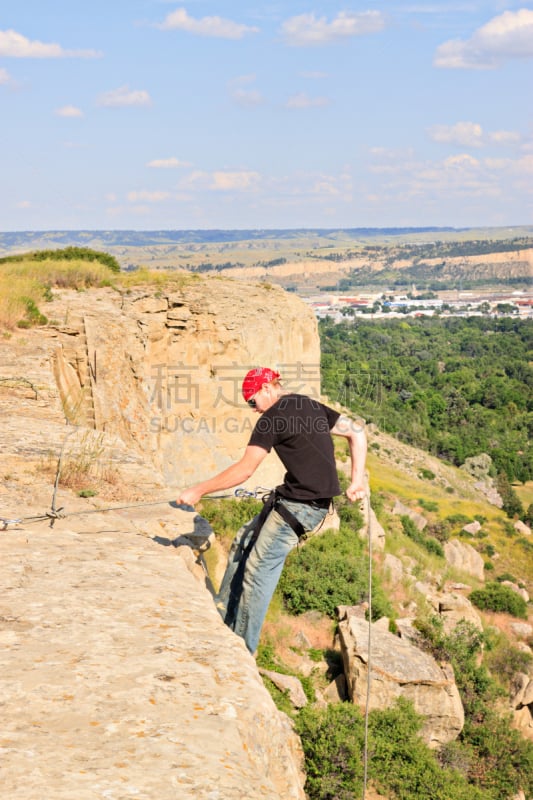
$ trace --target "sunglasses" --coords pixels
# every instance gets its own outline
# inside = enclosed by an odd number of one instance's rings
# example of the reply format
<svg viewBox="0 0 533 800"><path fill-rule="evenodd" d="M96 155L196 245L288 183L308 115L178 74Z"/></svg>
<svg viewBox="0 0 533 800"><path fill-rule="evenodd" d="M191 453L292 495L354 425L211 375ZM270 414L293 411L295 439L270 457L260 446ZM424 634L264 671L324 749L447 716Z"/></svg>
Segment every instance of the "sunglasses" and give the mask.
<svg viewBox="0 0 533 800"><path fill-rule="evenodd" d="M256 405L256 400L252 398L253 399L248 400L247 403L251 408L256 408L257 404Z"/></svg>

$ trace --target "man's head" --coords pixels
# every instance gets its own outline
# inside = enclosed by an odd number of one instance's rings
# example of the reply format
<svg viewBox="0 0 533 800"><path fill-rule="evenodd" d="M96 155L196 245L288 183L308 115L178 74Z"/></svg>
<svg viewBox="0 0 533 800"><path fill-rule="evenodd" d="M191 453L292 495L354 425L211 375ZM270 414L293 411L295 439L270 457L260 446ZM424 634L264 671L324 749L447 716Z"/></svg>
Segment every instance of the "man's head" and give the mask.
<svg viewBox="0 0 533 800"><path fill-rule="evenodd" d="M259 367L248 372L245 377L242 384L242 393L245 400L253 409L262 412L266 410L277 400L280 387L279 381L280 377L279 373L269 368Z"/></svg>

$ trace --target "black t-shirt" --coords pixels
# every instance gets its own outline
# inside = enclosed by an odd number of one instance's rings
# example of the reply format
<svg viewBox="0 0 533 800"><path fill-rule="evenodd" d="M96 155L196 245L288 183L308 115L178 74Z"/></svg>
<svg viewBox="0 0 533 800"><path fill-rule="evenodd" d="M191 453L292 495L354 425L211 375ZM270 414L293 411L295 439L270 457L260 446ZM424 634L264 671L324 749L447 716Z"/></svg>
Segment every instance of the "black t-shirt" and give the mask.
<svg viewBox="0 0 533 800"><path fill-rule="evenodd" d="M282 396L274 405L261 415L251 435L249 445L258 446L270 452L273 447L287 471L282 485L278 488L281 495L289 499L306 501L331 498L341 493L336 469L333 444L330 431L340 416L338 412L319 402L304 395L288 394Z"/></svg>

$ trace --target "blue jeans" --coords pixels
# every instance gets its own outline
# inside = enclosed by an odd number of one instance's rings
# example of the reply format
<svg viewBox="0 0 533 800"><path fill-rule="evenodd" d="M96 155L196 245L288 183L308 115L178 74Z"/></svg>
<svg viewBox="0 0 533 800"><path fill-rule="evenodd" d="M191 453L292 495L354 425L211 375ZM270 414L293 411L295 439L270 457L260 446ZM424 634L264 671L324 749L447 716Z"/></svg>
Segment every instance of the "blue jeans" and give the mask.
<svg viewBox="0 0 533 800"><path fill-rule="evenodd" d="M272 597L280 577L287 555L298 543L298 536L276 511L272 509L263 525L259 535L252 547L248 547L253 536L258 515L239 530L232 544L225 573L216 600L218 609L225 623L244 640L251 654L256 651L262 626ZM327 509L313 507L305 503L284 499L283 503L302 524L306 531L312 531L325 517Z"/></svg>

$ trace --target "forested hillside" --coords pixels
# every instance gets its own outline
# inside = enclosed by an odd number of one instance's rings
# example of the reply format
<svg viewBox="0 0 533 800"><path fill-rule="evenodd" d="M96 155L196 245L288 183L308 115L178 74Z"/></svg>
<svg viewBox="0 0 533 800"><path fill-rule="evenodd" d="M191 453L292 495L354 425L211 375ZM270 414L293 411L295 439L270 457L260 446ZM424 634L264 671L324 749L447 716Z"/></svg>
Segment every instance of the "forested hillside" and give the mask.
<svg viewBox="0 0 533 800"><path fill-rule="evenodd" d="M320 323L323 389L330 398L341 402L399 439L424 449L456 465L462 465L466 458L485 452L492 457L496 473L504 473L510 481L524 482L533 478L533 450L531 444L533 429L533 321L523 320L472 318L389 320L335 324L328 320Z"/></svg>

